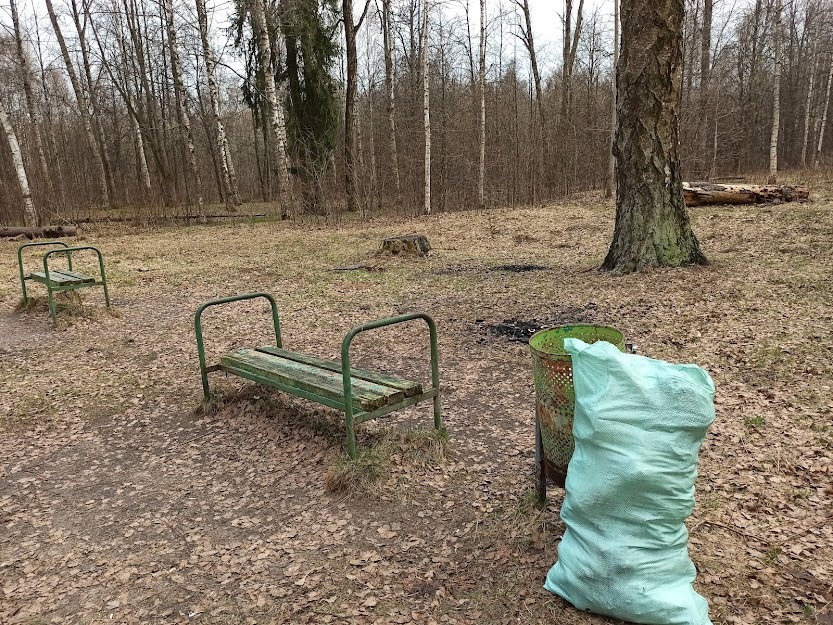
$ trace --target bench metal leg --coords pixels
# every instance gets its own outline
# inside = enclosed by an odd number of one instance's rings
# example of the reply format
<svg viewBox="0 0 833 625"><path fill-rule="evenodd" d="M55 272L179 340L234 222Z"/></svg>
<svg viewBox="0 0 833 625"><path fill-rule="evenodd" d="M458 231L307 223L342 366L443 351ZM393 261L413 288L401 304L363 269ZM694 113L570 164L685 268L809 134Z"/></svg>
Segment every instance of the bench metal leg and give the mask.
<svg viewBox="0 0 833 625"><path fill-rule="evenodd" d="M49 308L52 321L53 325L57 324L56 323L56 316L55 303L52 288L47 281L46 288L47 286Z"/></svg>
<svg viewBox="0 0 833 625"><path fill-rule="evenodd" d="M345 420L347 439L347 450L348 456L352 459L356 459L356 438L353 420L352 407L347 403L345 411Z"/></svg>

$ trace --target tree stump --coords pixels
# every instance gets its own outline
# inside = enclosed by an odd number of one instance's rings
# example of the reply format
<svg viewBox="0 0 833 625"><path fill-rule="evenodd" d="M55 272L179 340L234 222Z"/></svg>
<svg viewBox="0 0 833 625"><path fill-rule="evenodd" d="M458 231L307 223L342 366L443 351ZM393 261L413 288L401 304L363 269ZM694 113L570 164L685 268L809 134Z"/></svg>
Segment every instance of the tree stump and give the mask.
<svg viewBox="0 0 833 625"><path fill-rule="evenodd" d="M427 255L431 248L425 235L417 234L411 234L383 239L380 247L379 254L400 255L410 255L423 257Z"/></svg>

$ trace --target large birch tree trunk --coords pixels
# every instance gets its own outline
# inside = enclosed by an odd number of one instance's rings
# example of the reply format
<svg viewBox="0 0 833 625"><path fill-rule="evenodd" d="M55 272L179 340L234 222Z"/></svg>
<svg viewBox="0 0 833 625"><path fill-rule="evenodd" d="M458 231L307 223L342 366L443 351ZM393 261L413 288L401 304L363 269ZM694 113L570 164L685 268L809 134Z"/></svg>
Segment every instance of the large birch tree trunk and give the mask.
<svg viewBox="0 0 833 625"><path fill-rule="evenodd" d="M111 207L111 200L103 158L93 130L88 102L76 72L56 16L53 5L51 0L45 0L48 14L53 27L78 105L89 147L93 153L96 162L97 170L99 191L105 205Z"/></svg>
<svg viewBox="0 0 833 625"><path fill-rule="evenodd" d="M422 43L421 47L422 61L423 91L423 119L424 141L424 194L423 211L425 215L431 215L431 134L430 111L429 70L428 47L429 8L427 0L423 6Z"/></svg>
<svg viewBox="0 0 833 625"><path fill-rule="evenodd" d="M691 229L688 212L683 199L679 160L677 152L678 140L677 108L679 104L682 60L682 32L684 0L623 0L621 7L622 50L617 67L618 115L615 149L617 160L617 203L614 236L602 267L620 274L638 271L651 266L677 266L707 262Z"/></svg>
<svg viewBox="0 0 833 625"><path fill-rule="evenodd" d="M814 167L819 167L821 156L825 132L828 116L831 92L831 84L833 84L833 53L830 54L830 66L828 76L825 96L822 115L819 128L817 144L814 159Z"/></svg>
<svg viewBox="0 0 833 625"><path fill-rule="evenodd" d="M168 36L168 44L171 61L171 70L174 82L175 98L178 120L185 131L185 138L189 164L194 183L197 209L200 218L204 218L204 204L202 180L196 157L196 151L187 94L183 79L180 58L178 48L172 0L163 0L162 5L166 20L166 28Z"/></svg>
<svg viewBox="0 0 833 625"><path fill-rule="evenodd" d="M770 143L769 173L768 184L773 185L777 182L779 137L780 125L780 93L781 71L781 38L782 0L776 0L774 23L774 54L773 101L772 124Z"/></svg>
<svg viewBox="0 0 833 625"><path fill-rule="evenodd" d="M283 105L279 98L276 84L274 68L272 61L273 53L269 38L265 10L263 0L250 0L252 21L257 40L260 63L264 73L267 110L267 118L271 133L272 162L275 170L281 197L281 218L289 218L292 198L289 161L286 151L286 129Z"/></svg>
<svg viewBox="0 0 833 625"><path fill-rule="evenodd" d="M24 223L27 228L33 228L37 226L38 219L29 184L19 144L14 130L3 102L0 102L0 125L4 131L10 150L23 201L23 211Z"/></svg>
<svg viewBox="0 0 833 625"><path fill-rule="evenodd" d="M811 55L813 59L809 80L805 107L805 111L801 157L801 161L802 167L806 167L812 114L813 103L813 99L815 92L815 78L818 68L818 61L819 57L818 50L818 42L814 42L812 49Z"/></svg>
<svg viewBox="0 0 833 625"><path fill-rule="evenodd" d="M227 203L230 209L241 204L238 191L237 180L223 123L221 118L218 91L215 74L216 62L208 36L208 24L205 0L195 0L205 64L206 68L206 76L214 121L217 135L217 142L219 150Z"/></svg>
<svg viewBox="0 0 833 625"><path fill-rule="evenodd" d="M614 34L613 57L613 87L611 113L610 154L609 153L608 175L605 187L605 197L609 198L615 195L616 173L615 138L617 123L617 95L616 78L619 54L619 0L613 0L614 8Z"/></svg>
<svg viewBox="0 0 833 625"><path fill-rule="evenodd" d="M391 0L382 0L382 26L385 72L386 101L390 150L391 154L391 173L393 177L397 203L401 202L401 186L397 145L395 115L395 89L394 80L393 47L391 27Z"/></svg>
<svg viewBox="0 0 833 625"><path fill-rule="evenodd" d="M16 5L16 0L10 0L10 11L13 24L17 56L20 67L28 115L41 172L46 190L46 197L52 202L54 194L52 182L44 148L31 81L31 75L27 55L23 47L23 42Z"/></svg>
<svg viewBox="0 0 833 625"><path fill-rule="evenodd" d="M486 115L485 92L486 88L485 73L486 31L486 0L480 0L480 29L479 52L479 94L480 98L479 123L479 156L478 179L478 205L481 210L485 209L485 157L486 135Z"/></svg>

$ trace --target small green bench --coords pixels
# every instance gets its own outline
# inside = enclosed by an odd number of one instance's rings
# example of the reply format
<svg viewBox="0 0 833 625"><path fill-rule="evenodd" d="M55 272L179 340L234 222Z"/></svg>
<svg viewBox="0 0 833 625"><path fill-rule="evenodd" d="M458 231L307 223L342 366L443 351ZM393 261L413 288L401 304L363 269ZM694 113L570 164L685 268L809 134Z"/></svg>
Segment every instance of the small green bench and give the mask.
<svg viewBox="0 0 833 625"><path fill-rule="evenodd" d="M44 284L47 289L50 313L53 323L56 323L56 310L53 293L68 291L97 286L103 286L106 307L110 306L109 297L102 254L98 249L92 246L83 246L71 247L60 241L51 241L23 244L18 250L18 262L24 307L28 302L26 281L32 281ZM72 253L88 250L95 251L98 258L100 274L99 278L83 275L72 270ZM43 272L36 271L25 274L22 256L23 249L37 246L63 246L48 251L43 257ZM67 258L68 269L49 269L49 259L52 255L66 254Z"/></svg>
<svg viewBox="0 0 833 625"><path fill-rule="evenodd" d="M433 399L434 426L438 430L442 428L439 387L438 351L436 326L431 317L422 313L407 314L366 323L352 328L344 337L341 347L341 361L333 361L283 349L277 307L274 297L266 293L252 293L205 302L196 310L194 322L205 402L211 400L208 378L208 372L223 371L344 412L347 435L347 452L352 459L356 456L355 424L383 416L427 399ZM429 328L432 387L426 391L422 384L392 376L354 368L350 364L350 346L355 336L362 332L417 319L425 320ZM221 356L219 364L207 366L203 338L201 318L205 308L254 298L266 298L271 305L276 345L242 349Z"/></svg>

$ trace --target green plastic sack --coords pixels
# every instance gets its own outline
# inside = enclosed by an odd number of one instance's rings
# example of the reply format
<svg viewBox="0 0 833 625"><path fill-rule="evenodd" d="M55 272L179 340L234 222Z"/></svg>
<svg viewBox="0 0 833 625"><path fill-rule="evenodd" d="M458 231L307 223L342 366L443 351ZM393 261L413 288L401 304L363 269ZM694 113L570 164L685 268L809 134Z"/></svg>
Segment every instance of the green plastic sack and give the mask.
<svg viewBox="0 0 833 625"><path fill-rule="evenodd" d="M692 513L699 448L714 417L714 385L707 372L695 365L676 365L642 356L621 353L614 345L601 341L589 345L577 339L565 339L564 348L571 356L576 400L574 422L575 451L569 463L561 516L567 528L558 550L558 560L547 575L545 588L583 610L647 625L710 625L707 601L694 591L695 568L687 552L688 532L683 521Z"/></svg>

